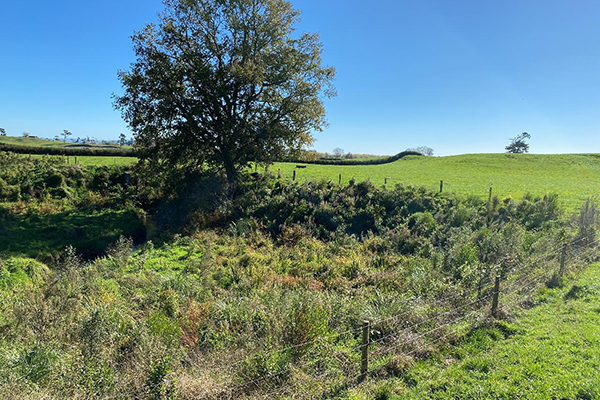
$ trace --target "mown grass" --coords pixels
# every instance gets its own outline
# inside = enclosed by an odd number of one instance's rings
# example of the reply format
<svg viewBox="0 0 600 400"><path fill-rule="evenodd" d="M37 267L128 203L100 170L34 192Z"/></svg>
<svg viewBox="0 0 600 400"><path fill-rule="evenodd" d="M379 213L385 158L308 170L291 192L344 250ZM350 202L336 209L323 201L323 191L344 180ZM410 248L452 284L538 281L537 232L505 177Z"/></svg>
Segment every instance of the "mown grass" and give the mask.
<svg viewBox="0 0 600 400"><path fill-rule="evenodd" d="M488 327L474 331L456 348L433 360L419 362L402 376L383 382L374 382L352 392L347 398L357 400L370 399L600 399L600 306L600 264L594 264L586 270L576 282L561 289L544 289L535 298L537 305L509 324L501 324L501 329Z"/></svg>

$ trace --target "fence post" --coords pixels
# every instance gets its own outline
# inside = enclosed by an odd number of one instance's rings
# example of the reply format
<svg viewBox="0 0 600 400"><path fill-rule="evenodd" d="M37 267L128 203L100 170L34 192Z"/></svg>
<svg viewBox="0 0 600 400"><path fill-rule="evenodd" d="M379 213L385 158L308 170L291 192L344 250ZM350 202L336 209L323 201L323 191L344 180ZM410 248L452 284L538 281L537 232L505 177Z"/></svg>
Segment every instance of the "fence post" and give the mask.
<svg viewBox="0 0 600 400"><path fill-rule="evenodd" d="M75 157L75 165L79 164L78 163L78 159L76 155Z"/></svg>
<svg viewBox="0 0 600 400"><path fill-rule="evenodd" d="M387 185L387 178L385 178L384 184Z"/></svg>
<svg viewBox="0 0 600 400"><path fill-rule="evenodd" d="M293 170L293 181L297 180L296 179L296 170Z"/></svg>
<svg viewBox="0 0 600 400"><path fill-rule="evenodd" d="M500 291L500 276L496 276L495 280L494 291L493 289L492 308L492 317L497 318L498 318L499 295Z"/></svg>
<svg viewBox="0 0 600 400"><path fill-rule="evenodd" d="M368 366L368 350L370 339L370 321L363 321L362 331L361 362L360 370L359 383L364 381L367 376Z"/></svg>
<svg viewBox="0 0 600 400"><path fill-rule="evenodd" d="M440 183L440 193L443 193L443 180L441 180Z"/></svg>
<svg viewBox="0 0 600 400"><path fill-rule="evenodd" d="M490 186L489 191L488 204L488 208L491 203L492 199L492 192L493 188L494 187Z"/></svg>
<svg viewBox="0 0 600 400"><path fill-rule="evenodd" d="M339 180L338 184L341 185L342 178L342 174L339 174Z"/></svg>
<svg viewBox="0 0 600 400"><path fill-rule="evenodd" d="M559 275L559 279L562 279L564 275L565 272L566 262L567 244L565 243L562 250L560 261Z"/></svg>

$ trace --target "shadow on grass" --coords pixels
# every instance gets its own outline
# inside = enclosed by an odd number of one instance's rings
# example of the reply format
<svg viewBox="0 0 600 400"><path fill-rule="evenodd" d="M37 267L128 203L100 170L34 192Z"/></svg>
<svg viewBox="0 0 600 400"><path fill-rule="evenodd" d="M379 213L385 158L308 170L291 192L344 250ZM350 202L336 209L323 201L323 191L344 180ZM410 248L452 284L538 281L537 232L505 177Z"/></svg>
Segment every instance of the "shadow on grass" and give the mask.
<svg viewBox="0 0 600 400"><path fill-rule="evenodd" d="M121 235L132 238L137 243L145 240L146 230L135 212L131 210L80 210L76 211L46 215L1 213L0 218L0 255L11 256L22 256L40 259L48 259L53 257L69 246L73 246L85 259L92 259L104 253L108 246L117 241Z"/></svg>

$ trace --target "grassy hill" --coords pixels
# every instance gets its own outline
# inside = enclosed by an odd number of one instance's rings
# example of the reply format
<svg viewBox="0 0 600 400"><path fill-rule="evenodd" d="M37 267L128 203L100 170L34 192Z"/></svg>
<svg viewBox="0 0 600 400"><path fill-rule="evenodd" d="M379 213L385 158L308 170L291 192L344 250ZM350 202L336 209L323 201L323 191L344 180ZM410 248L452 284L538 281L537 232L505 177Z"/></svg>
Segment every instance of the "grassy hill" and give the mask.
<svg viewBox="0 0 600 400"><path fill-rule="evenodd" d="M122 148L117 145L91 144L81 144L69 142L57 141L49 140L41 138L23 137L2 136L0 139L0 143L4 143L14 145L45 147L81 147L114 148ZM130 148L130 146L123 146L123 148Z"/></svg>
<svg viewBox="0 0 600 400"><path fill-rule="evenodd" d="M508 197L519 199L528 193L539 197L553 192L558 194L560 202L570 211L579 208L587 198L598 199L600 191L600 155L593 154L544 155L480 154L462 155L443 157L428 157L408 156L395 162L381 165L352 165L348 166L328 165L313 165L294 163L277 163L269 168L275 176L280 169L283 178L291 180L295 169L298 181L327 179L336 182L342 174L342 184L347 184L352 178L358 182L368 180L378 186L382 186L387 178L388 188L398 183L423 187L439 192L440 180L444 180L444 192L487 198L491 186L494 194L502 199ZM114 165L115 157L89 156L80 156L77 161L83 165ZM128 165L136 162L135 158L116 157L116 165ZM300 164L306 168L297 168Z"/></svg>
<svg viewBox="0 0 600 400"><path fill-rule="evenodd" d="M497 325L480 325L488 314L496 275L502 276L501 311L513 313L512 298L522 301L529 288L560 269L561 259L567 269L588 258L599 228L596 208L588 209L575 224L569 215L561 213L555 197L493 203L406 186L380 188L366 182L339 186L324 181L292 185L288 180L248 179L241 182L238 193L223 202L219 179L211 178L177 199L163 198L155 186L127 167L88 167L69 165L59 157L28 157L0 152L0 395L22 399L102 398L109 399L285 398L388 399L400 394L424 399L443 392L460 399L472 389L505 394L493 387L513 372L517 378L511 388L527 390L532 378L544 377L537 363L554 364L553 347L566 353L555 356L570 362L552 371L556 377L566 371L560 392L542 392L568 395L595 388L583 382L569 387L567 382L597 369L597 343L592 336L591 349L570 355L568 351L581 349L581 342L567 348L571 336L551 331L555 324L542 305L540 319L509 330L515 341L525 328L535 334L515 343L522 347L544 345L538 335L550 332L557 340L539 361L534 354L516 352L506 368L499 363L511 347L499 348L496 359L476 360L443 376L444 367L481 355L468 347L480 337L490 353L494 341L511 340ZM498 165L516 164L512 179L536 183L540 174L524 173L523 165L555 161L549 180L565 178L593 156L544 156L514 157L482 155L429 159L417 158L383 166L383 171L429 171L432 180L452 169L447 166L454 159L454 179L464 184L480 171L480 180L498 171L485 169L492 158L508 158ZM362 324L371 320L370 365L367 385L357 385L362 346ZM562 329L573 321L573 336L597 323L596 306L573 316L564 308ZM331 174L338 169L376 173L381 167L309 167L297 173ZM480 386L470 384L472 371L497 376ZM579 284L572 297L594 293L596 285ZM561 300L557 290L546 295L546 301ZM509 368L513 361L524 361L523 369ZM406 373L404 359L417 366ZM581 366L571 367L579 356L584 357Z"/></svg>
<svg viewBox="0 0 600 400"><path fill-rule="evenodd" d="M600 298L599 264L594 264L575 283L562 289L545 289L537 297L537 307L527 311L512 323L503 333L492 330L482 330L471 336L459 347L444 355L443 362L430 360L418 363L401 378L393 378L384 384L380 382L369 387L356 390L349 398L359 400L376 398L393 400L402 399L600 399L600 355L597 350L600 345L600 316L598 306Z"/></svg>
<svg viewBox="0 0 600 400"><path fill-rule="evenodd" d="M299 180L324 178L337 182L341 173L343 184L353 178L357 181L369 180L377 185L383 185L386 178L389 186L399 183L411 185L424 186L433 190L439 190L440 180L444 180L444 191L486 198L489 193L489 188L493 186L493 193L501 198L509 197L520 198L525 194L542 195L549 193L557 193L568 209L578 208L588 197L597 198L600 191L600 155L524 155L502 154L469 154L445 157L420 157L410 156L389 164L370 166L341 166L307 165L305 169L296 169L299 164L277 163L270 169L276 173L279 168L285 178L291 178L295 168Z"/></svg>

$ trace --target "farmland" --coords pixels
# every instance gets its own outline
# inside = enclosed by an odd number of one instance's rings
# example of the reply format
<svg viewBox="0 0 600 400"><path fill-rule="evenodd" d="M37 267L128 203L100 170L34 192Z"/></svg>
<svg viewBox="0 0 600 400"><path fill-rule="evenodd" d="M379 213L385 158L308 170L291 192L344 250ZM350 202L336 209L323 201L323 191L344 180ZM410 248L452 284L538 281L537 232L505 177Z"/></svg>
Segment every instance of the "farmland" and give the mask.
<svg viewBox="0 0 600 400"><path fill-rule="evenodd" d="M376 186L383 186L387 179L388 188L397 184L423 186L432 191L439 191L440 181L444 180L444 192L477 197L485 200L489 194L489 187L493 188L493 194L501 198L519 199L528 193L534 196L542 196L549 193L557 193L561 202L569 212L576 209L588 198L597 199L600 192L600 156L593 154L561 155L492 154L474 154L444 157L425 157L409 156L389 164L348 166L340 165L316 165L297 163L276 163L268 168L275 177L280 169L283 179L292 180L295 169L298 182L321 179L339 182L339 175L342 174L342 184L346 185L352 179L357 182L369 180ZM114 165L126 166L135 164L136 158L122 157L80 156L77 161L83 165L93 166ZM74 157L70 156L70 163L74 163ZM296 168L300 165L307 168Z"/></svg>
<svg viewBox="0 0 600 400"><path fill-rule="evenodd" d="M577 208L588 197L595 198L600 191L600 158L596 155L538 155L516 154L474 154L444 157L418 157L410 156L390 164L375 166L333 166L311 165L297 171L297 179L328 179L338 183L340 173L344 184L353 178L357 181L369 180L376 185L382 185L387 177L388 185L399 184L424 186L431 190L439 190L440 180L444 180L444 191L487 199L490 187L493 187L493 193L501 198L510 197L517 199L528 193L535 195L542 195L555 192L569 209ZM270 169L275 172L280 168L285 178L291 178L296 164L278 163Z"/></svg>
<svg viewBox="0 0 600 400"><path fill-rule="evenodd" d="M178 197L166 198L148 178L125 165L67 165L63 157L31 157L2 153L0 157L0 304L2 333L0 345L0 393L14 393L16 398L163 398L170 392L173 399L221 398L223 393L254 400L274 391L282 398L367 398L407 393L419 399L444 372L438 361L447 354L469 356L471 344L458 342L477 331L482 335L500 336L503 326L487 325L494 275L504 274L502 308L517 325L521 306L508 303L508 299L528 300L522 283L532 276L544 276L548 283L561 264L560 250L568 247L567 280L595 257L596 209L584 209L576 220L554 195L501 200L459 193L399 184L383 188L372 181L338 182L301 179L312 171L324 175L343 169L370 174L382 167L411 171L406 165L426 166L432 178L445 169L434 163L465 161L462 170L474 175L498 155L408 159L377 167L310 166L297 170L298 181L245 174L235 196L223 196L225 181L217 177L194 179ZM355 379L360 370L361 325L366 318L372 323L372 358L365 383L359 386ZM534 156L533 161L554 164L555 173L571 161L575 172L588 156ZM406 374L415 377L416 387L405 387ZM521 181L536 182L523 171ZM513 162L524 164L530 158L520 157Z"/></svg>
<svg viewBox="0 0 600 400"><path fill-rule="evenodd" d="M459 348L449 349L436 361L424 361L417 364L404 376L377 383L356 391L350 396L354 400L364 400L373 398L404 399L446 399L450 398L471 399L504 399L508 398L545 399L553 398L572 399L597 399L600 395L600 375L598 371L600 360L597 349L600 344L600 319L597 305L600 300L599 264L594 264L572 283L561 289L543 289L534 298L535 308L526 311L517 319L499 329L489 328L474 333L466 337Z"/></svg>
<svg viewBox="0 0 600 400"><path fill-rule="evenodd" d="M82 144L70 142L51 140L44 139L35 137L26 137L4 136L0 136L0 143L15 145L25 146L46 147L68 147L111 148L119 148L119 145L88 144ZM131 146L123 146L125 149Z"/></svg>

